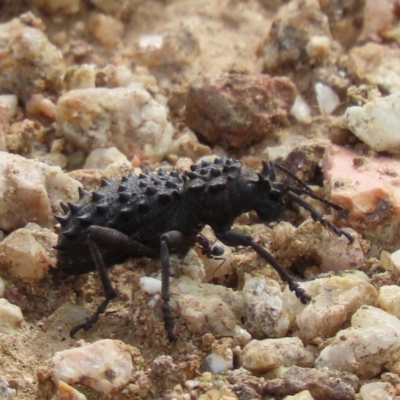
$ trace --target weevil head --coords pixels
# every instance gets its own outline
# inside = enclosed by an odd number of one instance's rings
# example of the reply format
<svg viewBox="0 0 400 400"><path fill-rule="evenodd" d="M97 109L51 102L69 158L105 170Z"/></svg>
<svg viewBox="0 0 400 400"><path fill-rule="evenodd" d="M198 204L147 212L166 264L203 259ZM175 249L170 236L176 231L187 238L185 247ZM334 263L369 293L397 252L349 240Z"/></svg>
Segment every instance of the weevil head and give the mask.
<svg viewBox="0 0 400 400"><path fill-rule="evenodd" d="M265 222L270 222L275 221L280 217L286 206L287 200L286 196L284 194L284 183L276 181L276 176L274 167L272 163L263 162L263 170L258 174L258 182L255 183L253 190L253 203L254 209L261 220Z"/></svg>

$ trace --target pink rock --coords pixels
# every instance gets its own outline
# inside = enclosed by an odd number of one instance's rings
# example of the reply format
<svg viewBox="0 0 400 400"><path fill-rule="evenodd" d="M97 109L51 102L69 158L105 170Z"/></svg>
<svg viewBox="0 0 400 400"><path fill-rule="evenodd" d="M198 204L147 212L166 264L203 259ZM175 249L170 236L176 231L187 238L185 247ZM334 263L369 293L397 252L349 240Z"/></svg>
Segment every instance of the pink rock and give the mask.
<svg viewBox="0 0 400 400"><path fill-rule="evenodd" d="M367 239L372 243L371 253L377 256L382 248L392 251L400 246L400 160L387 157L368 157L340 146L331 145L325 153L323 165L324 177L331 191L332 200L344 206L349 212L349 219L343 219L340 215L336 215L337 224L343 226L349 226L361 233Z"/></svg>

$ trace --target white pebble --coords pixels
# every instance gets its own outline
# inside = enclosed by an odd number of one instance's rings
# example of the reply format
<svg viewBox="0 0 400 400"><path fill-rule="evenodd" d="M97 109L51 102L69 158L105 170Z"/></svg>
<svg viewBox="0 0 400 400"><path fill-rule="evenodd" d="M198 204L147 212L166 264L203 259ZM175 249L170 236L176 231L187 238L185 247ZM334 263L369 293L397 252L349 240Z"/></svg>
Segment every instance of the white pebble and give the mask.
<svg viewBox="0 0 400 400"><path fill-rule="evenodd" d="M363 385L360 389L359 393L362 400L393 400L395 395L395 391L394 387L387 382L370 382L372 383L367 383Z"/></svg>
<svg viewBox="0 0 400 400"><path fill-rule="evenodd" d="M0 332L7 334L12 334L16 329L20 327L20 326L24 320L23 315L21 310L18 306L11 304L8 300L4 299L0 299Z"/></svg>
<svg viewBox="0 0 400 400"><path fill-rule="evenodd" d="M400 287L396 285L384 285L379 290L379 302L380 308L397 317L400 318Z"/></svg>
<svg viewBox="0 0 400 400"><path fill-rule="evenodd" d="M232 369L233 367L233 354L232 350L228 349L230 350L230 356L225 356L220 354L212 353L207 356L206 359L207 364L210 371L214 373L220 373L226 370Z"/></svg>
<svg viewBox="0 0 400 400"><path fill-rule="evenodd" d="M310 39L306 47L307 54L308 54L310 58L318 59L323 57L327 55L329 53L331 41L330 38L324 35L315 35L310 38Z"/></svg>
<svg viewBox="0 0 400 400"><path fill-rule="evenodd" d="M355 106L347 108L344 118L346 124L349 130L372 149L377 152L384 151L394 154L400 154L400 138L398 132L398 128L400 124L400 93L396 93L383 98L379 98L369 102L362 107Z"/></svg>
<svg viewBox="0 0 400 400"><path fill-rule="evenodd" d="M168 121L167 108L153 99L147 90L133 85L126 88L94 88L75 90L71 90L59 98L56 108L56 119L59 125L60 133L64 135L65 139L87 153L101 147L117 147L123 154L130 155L133 148L138 153L157 160L161 159L166 153L172 141L173 127Z"/></svg>
<svg viewBox="0 0 400 400"><path fill-rule="evenodd" d="M4 95L0 95L0 121L7 122L11 120L14 116L15 115L17 110L18 100L17 96L10 94L2 94Z"/></svg>
<svg viewBox="0 0 400 400"><path fill-rule="evenodd" d="M124 386L131 378L133 371L133 367L132 358L129 346L118 340L105 339L79 348L75 348L58 352L53 356L52 361L53 366L52 373L55 382L63 381L69 384L81 384L89 387L100 393L110 393Z"/></svg>
<svg viewBox="0 0 400 400"><path fill-rule="evenodd" d="M291 114L300 122L307 124L311 122L311 111L309 106L302 96L301 95L297 95L290 111Z"/></svg>
<svg viewBox="0 0 400 400"><path fill-rule="evenodd" d="M288 337L277 339L253 340L245 346L240 356L240 365L246 369L253 372L260 373L267 372L281 366L289 367L296 364L299 360L303 358L305 354L304 346L301 340L296 337Z"/></svg>
<svg viewBox="0 0 400 400"><path fill-rule="evenodd" d="M139 283L140 287L145 293L150 294L157 294L161 293L161 280L152 277L148 277L144 276L140 278Z"/></svg>
<svg viewBox="0 0 400 400"><path fill-rule="evenodd" d="M110 164L114 163L130 165L130 164L126 156L122 153L115 147L105 149L103 148L93 150L89 155L86 160L84 167L86 169L103 169L107 168Z"/></svg>
<svg viewBox="0 0 400 400"><path fill-rule="evenodd" d="M330 115L337 107L340 103L340 99L333 89L326 85L319 82L317 82L314 87L315 89L318 104L322 115Z"/></svg>
<svg viewBox="0 0 400 400"><path fill-rule="evenodd" d="M362 306L353 316L351 322L352 327L338 332L334 339L330 340L330 344L322 350L316 362L316 367L319 369L325 367L353 373L362 379L369 379L379 374L382 370L387 368L399 361L400 357L400 320L382 310L368 306Z"/></svg>
<svg viewBox="0 0 400 400"><path fill-rule="evenodd" d="M243 303L244 328L255 338L272 337L281 337L286 336L290 322L287 312L283 309L282 293L279 283L272 279L267 278L263 276L258 276L252 277L245 273L245 282L242 293Z"/></svg>

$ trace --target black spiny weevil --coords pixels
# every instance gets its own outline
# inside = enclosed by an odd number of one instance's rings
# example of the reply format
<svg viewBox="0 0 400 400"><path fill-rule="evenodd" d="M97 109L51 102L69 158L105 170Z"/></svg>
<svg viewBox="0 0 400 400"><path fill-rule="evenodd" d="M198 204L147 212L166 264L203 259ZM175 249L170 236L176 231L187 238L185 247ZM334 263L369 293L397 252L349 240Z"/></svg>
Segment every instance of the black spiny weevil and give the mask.
<svg viewBox="0 0 400 400"><path fill-rule="evenodd" d="M199 243L203 252L211 257L220 254L219 247L212 247L199 232L208 224L222 243L229 246L249 246L274 267L284 281L288 282L290 288L304 304L312 299L290 276L269 252L253 240L251 236L231 228L236 218L247 211L255 210L261 220L268 222L278 220L289 201L296 203L311 212L312 218L331 229L336 235L345 235L351 243L352 236L339 229L298 195L304 193L338 210L342 210L341 206L323 199L315 194L309 187L284 168L275 164L296 182L296 186L290 186L276 180L274 165L263 162L263 171L259 173L235 160L222 157L210 162L203 162L191 165L191 170L180 174L175 170L169 173L161 169L156 172L145 172L138 176L131 174L120 181L103 181L100 188L92 192L80 191L80 200L75 204L61 204L66 215L56 217L61 225L61 230L56 248L58 252L58 268L67 274L78 275L98 270L106 297L96 311L86 322L73 328L70 333L72 337L81 329L88 330L97 321L100 314L105 312L107 305L116 295L108 276L107 269L130 258L148 257L153 259L160 258L162 271L162 304L163 319L169 340L175 340L173 318L169 305L169 253L179 250L185 250Z"/></svg>

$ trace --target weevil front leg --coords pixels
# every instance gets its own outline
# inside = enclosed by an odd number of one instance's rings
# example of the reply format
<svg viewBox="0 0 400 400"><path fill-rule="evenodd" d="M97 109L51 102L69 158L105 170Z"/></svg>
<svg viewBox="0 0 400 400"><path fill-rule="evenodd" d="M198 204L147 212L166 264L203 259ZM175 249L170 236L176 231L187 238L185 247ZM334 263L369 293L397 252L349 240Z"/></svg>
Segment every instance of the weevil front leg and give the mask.
<svg viewBox="0 0 400 400"><path fill-rule="evenodd" d="M176 337L174 333L174 318L171 311L169 303L170 297L170 288L169 284L170 272L170 249L177 250L186 249L191 247L196 243L196 238L190 237L187 236L178 231L172 231L165 233L161 236L160 251L162 271L162 277L161 296L163 301L162 310L164 324L169 341L176 341Z"/></svg>
<svg viewBox="0 0 400 400"><path fill-rule="evenodd" d="M90 251L95 265L100 277L104 292L105 299L98 307L95 313L88 318L85 323L80 324L71 329L70 333L70 337L74 338L75 334L82 329L87 331L98 321L99 315L104 313L110 301L117 297L109 277L107 268L105 264L100 250L99 245L103 244L125 253L133 257L155 257L155 251L150 249L120 232L110 228L98 226L90 226L88 230L87 238Z"/></svg>
<svg viewBox="0 0 400 400"><path fill-rule="evenodd" d="M281 279L287 282L291 291L293 291L303 304L305 304L311 301L311 296L306 293L304 289L299 286L273 256L264 248L255 242L251 236L238 230L232 229L225 232L216 232L216 236L223 244L230 246L249 246L268 262L277 272L280 275Z"/></svg>

